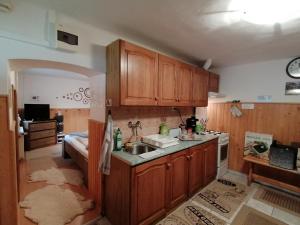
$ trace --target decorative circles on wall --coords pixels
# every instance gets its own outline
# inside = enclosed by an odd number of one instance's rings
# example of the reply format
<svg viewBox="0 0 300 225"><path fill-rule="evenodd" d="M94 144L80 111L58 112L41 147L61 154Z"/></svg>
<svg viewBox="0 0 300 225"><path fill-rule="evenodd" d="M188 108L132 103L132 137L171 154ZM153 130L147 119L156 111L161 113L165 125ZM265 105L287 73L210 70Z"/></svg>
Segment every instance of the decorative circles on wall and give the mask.
<svg viewBox="0 0 300 225"><path fill-rule="evenodd" d="M73 97L75 101L81 101L83 97L81 93L79 92L75 92L77 93L74 93Z"/></svg>
<svg viewBox="0 0 300 225"><path fill-rule="evenodd" d="M88 104L89 102L89 100L85 98L85 99L82 100L83 104Z"/></svg>
<svg viewBox="0 0 300 225"><path fill-rule="evenodd" d="M86 98L90 99L91 97L91 93L90 88L86 88L84 91L84 94Z"/></svg>
<svg viewBox="0 0 300 225"><path fill-rule="evenodd" d="M73 92L69 92L67 93L63 96L61 96L63 99L71 101L82 102L80 103L87 105L85 104L90 104L92 97L92 93L90 89L91 88L87 88L81 87L77 89L79 91ZM60 97L56 97L57 99Z"/></svg>

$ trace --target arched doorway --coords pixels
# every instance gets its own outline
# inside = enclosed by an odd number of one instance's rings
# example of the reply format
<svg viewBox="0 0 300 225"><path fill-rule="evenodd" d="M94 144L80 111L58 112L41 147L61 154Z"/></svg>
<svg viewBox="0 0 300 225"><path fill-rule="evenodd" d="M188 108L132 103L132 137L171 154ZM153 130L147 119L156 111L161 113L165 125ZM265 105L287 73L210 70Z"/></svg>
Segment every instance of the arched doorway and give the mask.
<svg viewBox="0 0 300 225"><path fill-rule="evenodd" d="M9 62L10 71L11 89L12 102L11 106L12 110L9 110L16 115L14 115L15 121L17 121L16 114L17 108L16 104L16 100L18 95L17 91L15 87L17 82L17 76L23 71L31 69L42 68L66 71L83 75L89 78L104 74L100 72L89 68L88 68L72 64L52 61L31 59L10 59ZM93 138L94 139L90 141L94 144L89 145L88 166L88 188L90 196L92 196L96 203L97 208L93 215L86 218L88 220L98 215L101 209L100 192L101 175L98 172L98 167L100 147L102 140L102 136L104 124L94 120L89 120L89 134L92 134ZM17 166L18 164L19 157L18 154L18 141L16 144L16 149ZM15 126L16 142L18 139L17 137L18 133L18 128L19 127ZM20 176L23 176L20 173L20 168L18 168L18 180L20 185ZM20 194L20 187L18 184L18 190ZM104 95L102 101L104 102ZM104 103L101 105L104 107Z"/></svg>

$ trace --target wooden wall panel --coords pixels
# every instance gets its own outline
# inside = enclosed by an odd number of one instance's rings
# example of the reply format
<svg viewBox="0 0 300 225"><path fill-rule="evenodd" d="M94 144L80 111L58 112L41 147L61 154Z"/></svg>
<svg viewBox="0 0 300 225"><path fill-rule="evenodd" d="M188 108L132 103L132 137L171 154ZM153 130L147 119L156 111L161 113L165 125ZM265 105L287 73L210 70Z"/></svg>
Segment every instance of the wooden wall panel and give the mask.
<svg viewBox="0 0 300 225"><path fill-rule="evenodd" d="M101 212L102 208L102 175L98 170L99 161L100 161L101 148L104 136L104 130L105 124L101 122L100 122L90 119L88 125L89 123L88 131L89 129L89 144L88 167L88 184L89 192L95 201L96 202L96 206L99 207L99 212Z"/></svg>
<svg viewBox="0 0 300 225"><path fill-rule="evenodd" d="M67 133L79 131L87 131L88 129L88 120L90 116L90 109L88 108L67 108L69 109L63 108L51 108L50 111L50 117L51 119L55 117L56 112L61 112L64 116L64 133L68 134ZM22 119L23 117L23 108L19 108L18 110L19 116L20 114Z"/></svg>
<svg viewBox="0 0 300 225"><path fill-rule="evenodd" d="M273 134L274 138L284 144L289 144L292 142L300 142L300 104L266 103L255 103L255 109L251 110L242 110L243 116L239 118L233 117L230 112L231 103L210 103L208 106L208 119L207 129L218 130L230 133L230 142L229 165L230 169L242 172L246 172L247 168L243 160L243 152L245 133L247 131L257 132L262 133ZM241 110L241 104L236 104L237 105Z"/></svg>
<svg viewBox="0 0 300 225"><path fill-rule="evenodd" d="M16 155L15 137L14 132L9 131L8 119L8 96L0 96L0 224L18 224L17 216L18 210L17 178Z"/></svg>
<svg viewBox="0 0 300 225"><path fill-rule="evenodd" d="M90 109L83 109L85 108L79 109L76 108L72 109L60 109L54 108L50 110L50 118L52 118L55 116L56 112L60 111L64 116L64 133L68 133L76 131L87 131L88 129L88 121L90 114Z"/></svg>

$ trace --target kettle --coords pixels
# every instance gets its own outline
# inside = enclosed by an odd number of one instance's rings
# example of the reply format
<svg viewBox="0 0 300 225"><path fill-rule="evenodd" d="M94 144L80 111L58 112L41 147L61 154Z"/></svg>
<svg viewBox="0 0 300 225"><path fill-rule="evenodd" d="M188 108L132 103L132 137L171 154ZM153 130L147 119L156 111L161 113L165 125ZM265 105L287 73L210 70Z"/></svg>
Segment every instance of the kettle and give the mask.
<svg viewBox="0 0 300 225"><path fill-rule="evenodd" d="M165 123L161 123L159 129L159 133L162 135L169 135L169 128Z"/></svg>

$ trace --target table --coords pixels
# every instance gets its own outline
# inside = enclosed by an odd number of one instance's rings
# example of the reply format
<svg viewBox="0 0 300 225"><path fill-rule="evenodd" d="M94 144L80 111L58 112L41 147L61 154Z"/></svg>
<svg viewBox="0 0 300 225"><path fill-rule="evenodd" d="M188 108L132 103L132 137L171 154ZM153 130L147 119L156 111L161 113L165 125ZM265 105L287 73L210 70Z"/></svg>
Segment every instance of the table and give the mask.
<svg viewBox="0 0 300 225"><path fill-rule="evenodd" d="M270 166L269 160L259 158L251 155L244 156L244 160L249 164L248 181L248 185L249 185L254 181L259 181L267 183L277 187L287 189L295 192L300 193L300 187L293 185L267 177L254 173L253 169L255 165L265 166L266 167L271 168L275 170L279 170L284 171L288 173L292 173L298 175L299 175L299 181L300 179L300 172L299 174L297 170L290 170L271 165Z"/></svg>

